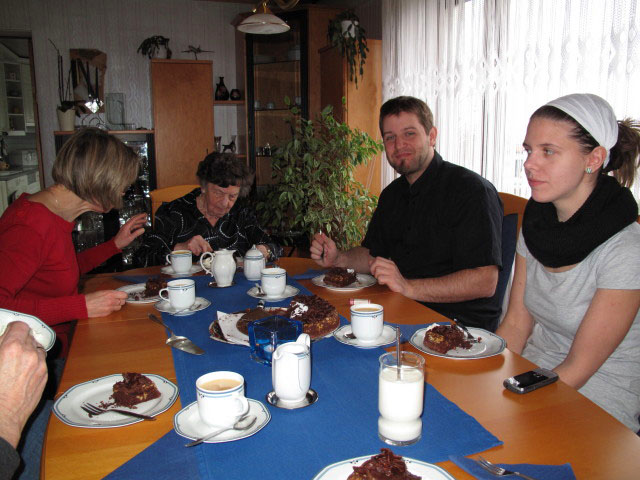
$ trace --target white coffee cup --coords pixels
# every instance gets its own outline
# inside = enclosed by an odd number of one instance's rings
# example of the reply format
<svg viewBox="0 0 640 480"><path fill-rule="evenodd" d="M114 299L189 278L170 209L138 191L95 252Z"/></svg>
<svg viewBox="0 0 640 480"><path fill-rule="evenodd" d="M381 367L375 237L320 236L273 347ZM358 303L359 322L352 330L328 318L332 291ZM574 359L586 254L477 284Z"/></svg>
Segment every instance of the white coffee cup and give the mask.
<svg viewBox="0 0 640 480"><path fill-rule="evenodd" d="M175 250L166 255L166 259L167 263L171 264L172 268L176 274L184 274L189 273L192 267L192 255L191 251L187 250Z"/></svg>
<svg viewBox="0 0 640 480"><path fill-rule="evenodd" d="M241 417L248 413L249 409L248 401L245 396L244 379L240 374L229 371L215 371L200 376L196 382L196 390L198 411L203 422L210 426L223 427L231 426Z"/></svg>
<svg viewBox="0 0 640 480"><path fill-rule="evenodd" d="M267 297L278 297L284 294L286 286L286 269L275 267L273 268L265 268L261 270L261 286L263 291Z"/></svg>
<svg viewBox="0 0 640 480"><path fill-rule="evenodd" d="M358 304L350 306L351 320L351 327L353 335L360 341L367 343L377 340L382 334L384 325L383 318L383 306L376 304Z"/></svg>
<svg viewBox="0 0 640 480"><path fill-rule="evenodd" d="M188 279L180 279L167 282L167 287L160 290L158 295L163 299L168 300L171 306L175 310L180 310L190 308L195 302L195 284L194 280ZM165 292L167 296L164 295Z"/></svg>

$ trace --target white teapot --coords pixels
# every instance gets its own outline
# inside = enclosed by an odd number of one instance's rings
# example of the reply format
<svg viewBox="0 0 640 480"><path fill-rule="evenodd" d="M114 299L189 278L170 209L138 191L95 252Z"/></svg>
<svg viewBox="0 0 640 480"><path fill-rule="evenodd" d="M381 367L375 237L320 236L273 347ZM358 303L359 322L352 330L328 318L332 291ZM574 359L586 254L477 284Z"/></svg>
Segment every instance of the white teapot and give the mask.
<svg viewBox="0 0 640 480"><path fill-rule="evenodd" d="M236 269L236 263L233 257L234 250L221 249L214 252L205 252L200 259L200 264L205 271L207 273L213 276L219 288L229 286L233 283L233 279ZM207 260L210 255L211 259Z"/></svg>
<svg viewBox="0 0 640 480"><path fill-rule="evenodd" d="M276 349L272 356L272 381L275 393L280 402L287 404L294 404L303 401L310 387L311 373L310 338L308 334L303 333L299 335L296 342L290 342L279 345Z"/></svg>
<svg viewBox="0 0 640 480"><path fill-rule="evenodd" d="M257 281L261 279L261 271L266 267L266 260L262 252L254 246L246 252L243 266L245 278L250 281Z"/></svg>

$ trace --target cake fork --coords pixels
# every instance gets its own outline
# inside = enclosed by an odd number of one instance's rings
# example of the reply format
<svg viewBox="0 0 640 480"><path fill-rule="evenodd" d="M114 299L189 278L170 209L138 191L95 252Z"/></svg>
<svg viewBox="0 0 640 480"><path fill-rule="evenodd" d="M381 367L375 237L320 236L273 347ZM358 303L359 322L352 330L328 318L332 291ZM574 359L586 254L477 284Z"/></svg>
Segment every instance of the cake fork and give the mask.
<svg viewBox="0 0 640 480"><path fill-rule="evenodd" d="M467 340L473 343L478 343L478 341L469 331L466 326L465 326L454 318L455 319L452 319L453 324L460 329L466 334Z"/></svg>
<svg viewBox="0 0 640 480"><path fill-rule="evenodd" d="M474 460L483 468L494 475L499 476L517 476L526 480L536 480L534 478L521 473L505 469L488 461L481 456Z"/></svg>
<svg viewBox="0 0 640 480"><path fill-rule="evenodd" d="M88 413L90 417L100 415L109 411L111 411L126 415L127 415L146 420L155 421L157 418L150 416L129 411L125 410L117 409L107 409L99 407L89 403L85 403L81 405L81 409Z"/></svg>

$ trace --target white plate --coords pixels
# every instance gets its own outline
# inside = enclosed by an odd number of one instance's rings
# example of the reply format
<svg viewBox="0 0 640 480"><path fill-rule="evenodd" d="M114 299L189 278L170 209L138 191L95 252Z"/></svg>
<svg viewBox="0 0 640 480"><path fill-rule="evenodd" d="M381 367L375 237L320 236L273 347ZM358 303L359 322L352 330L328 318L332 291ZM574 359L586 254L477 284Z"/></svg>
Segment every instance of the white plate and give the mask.
<svg viewBox="0 0 640 480"><path fill-rule="evenodd" d="M161 272L165 274L169 275L173 277L183 277L192 275L199 272L203 270L202 266L198 264L193 264L189 272L185 273L175 273L171 265L168 265L161 268Z"/></svg>
<svg viewBox="0 0 640 480"><path fill-rule="evenodd" d="M258 296L258 287L253 287L248 290L247 294L252 297L264 300L266 302L275 302L286 299L294 296L299 293L299 289L290 285L286 285L285 290L282 295L278 296L271 297L267 296Z"/></svg>
<svg viewBox="0 0 640 480"><path fill-rule="evenodd" d="M194 304L187 310L177 310L173 308L168 300L162 300L156 303L155 303L154 307L161 312L168 313L177 316L186 316L191 315L194 313L205 309L211 305L211 302L205 298L201 297L196 297Z"/></svg>
<svg viewBox="0 0 640 480"><path fill-rule="evenodd" d="M312 281L313 285L324 287L331 290L342 291L346 292L355 291L371 286L376 284L376 279L372 275L366 274L357 273L356 276L357 280L351 284L345 287L337 287L329 285L324 282L324 274L318 276L313 278Z"/></svg>
<svg viewBox="0 0 640 480"><path fill-rule="evenodd" d="M425 353L435 356L454 359L475 359L491 357L499 354L505 349L506 345L505 340L495 334L483 329L472 327L467 327L470 333L476 338L480 337L481 341L478 343L473 343L470 349L466 349L458 348L451 350L444 354L431 350L423 344L425 333L428 329L433 328L439 324L433 324L425 328L417 330L411 338L410 343L418 349Z"/></svg>
<svg viewBox="0 0 640 480"><path fill-rule="evenodd" d="M50 350L54 345L56 337L55 332L47 325L35 316L30 315L0 308L0 335L3 334L8 324L18 320L28 324L35 339L38 343L44 347L46 351Z"/></svg>
<svg viewBox="0 0 640 480"><path fill-rule="evenodd" d="M110 396L113 392L113 384L124 379L121 374L113 374L73 386L57 399L53 407L54 414L67 425L86 428L109 428L127 426L144 420L114 412L110 412L91 417L81 409L81 405L86 402L97 406L100 402L110 402ZM155 416L169 409L178 397L178 390L177 386L165 378L158 375L145 373L144 375L153 381L160 392L160 397L138 404L135 409L124 407L117 408L151 416Z"/></svg>
<svg viewBox="0 0 640 480"><path fill-rule="evenodd" d="M216 427L209 426L202 422L198 411L197 402L193 402L176 414L174 418L174 430L180 435L191 440L195 440L204 436L216 430ZM262 429L271 420L271 415L267 408L260 401L248 398L249 406L249 414L257 416L255 424L247 430L240 431L232 430L226 431L202 443L223 443L238 440L252 436Z"/></svg>
<svg viewBox="0 0 640 480"><path fill-rule="evenodd" d="M345 480L353 471L353 466L359 466L374 455L369 455L341 461L330 465L326 467L315 476L312 480ZM403 458L407 465L409 472L422 478L422 480L456 480L451 475L441 468L435 465L421 461L405 457Z"/></svg>
<svg viewBox="0 0 640 480"><path fill-rule="evenodd" d="M141 293L145 291L146 287L146 283L141 283L139 284L127 285L117 288L116 290L125 292L129 295L126 300L127 303L136 304L143 304L154 303L158 302L161 298L157 295L152 297L144 297L139 300L134 299L135 294Z"/></svg>
<svg viewBox="0 0 640 480"><path fill-rule="evenodd" d="M333 332L333 335L339 342L359 348L369 349L389 344L395 342L396 336L396 332L395 328L389 325L384 325L382 335L375 340L370 342L364 342L360 340L347 338L346 334L352 333L351 325L344 325Z"/></svg>

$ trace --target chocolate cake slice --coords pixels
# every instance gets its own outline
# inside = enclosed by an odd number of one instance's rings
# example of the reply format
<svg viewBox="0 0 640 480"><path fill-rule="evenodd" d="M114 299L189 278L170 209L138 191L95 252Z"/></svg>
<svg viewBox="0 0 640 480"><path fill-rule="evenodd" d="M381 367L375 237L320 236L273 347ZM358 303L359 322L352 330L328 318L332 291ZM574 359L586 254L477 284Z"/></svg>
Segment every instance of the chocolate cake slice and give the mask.
<svg viewBox="0 0 640 480"><path fill-rule="evenodd" d="M423 344L430 349L439 353L445 354L449 351L458 347L465 349L471 349L471 342L467 341L464 332L460 329L451 325L438 325L426 331Z"/></svg>
<svg viewBox="0 0 640 480"><path fill-rule="evenodd" d="M151 277L147 280L143 294L145 298L150 298L159 295L159 291L163 288L167 288L167 282L166 277L158 276L154 276L156 277Z"/></svg>
<svg viewBox="0 0 640 480"><path fill-rule="evenodd" d="M325 273L324 278L324 283L331 286L338 287L345 287L357 281L357 277L354 270L337 267L332 267Z"/></svg>
<svg viewBox="0 0 640 480"><path fill-rule="evenodd" d="M113 405L132 408L136 405L143 402L160 397L161 394L152 380L142 374L136 373L122 373L124 381L116 382L113 387L113 393L111 397L114 401Z"/></svg>
<svg viewBox="0 0 640 480"><path fill-rule="evenodd" d="M420 480L421 477L413 474L408 471L406 463L401 456L394 454L390 449L382 448L381 453L374 456L359 466L353 466L353 472L346 480Z"/></svg>
<svg viewBox="0 0 640 480"><path fill-rule="evenodd" d="M327 301L316 295L297 295L292 298L289 309L289 318L301 321L303 324L303 332L309 334L313 339L322 337L334 331L339 325L340 321L336 308Z"/></svg>

